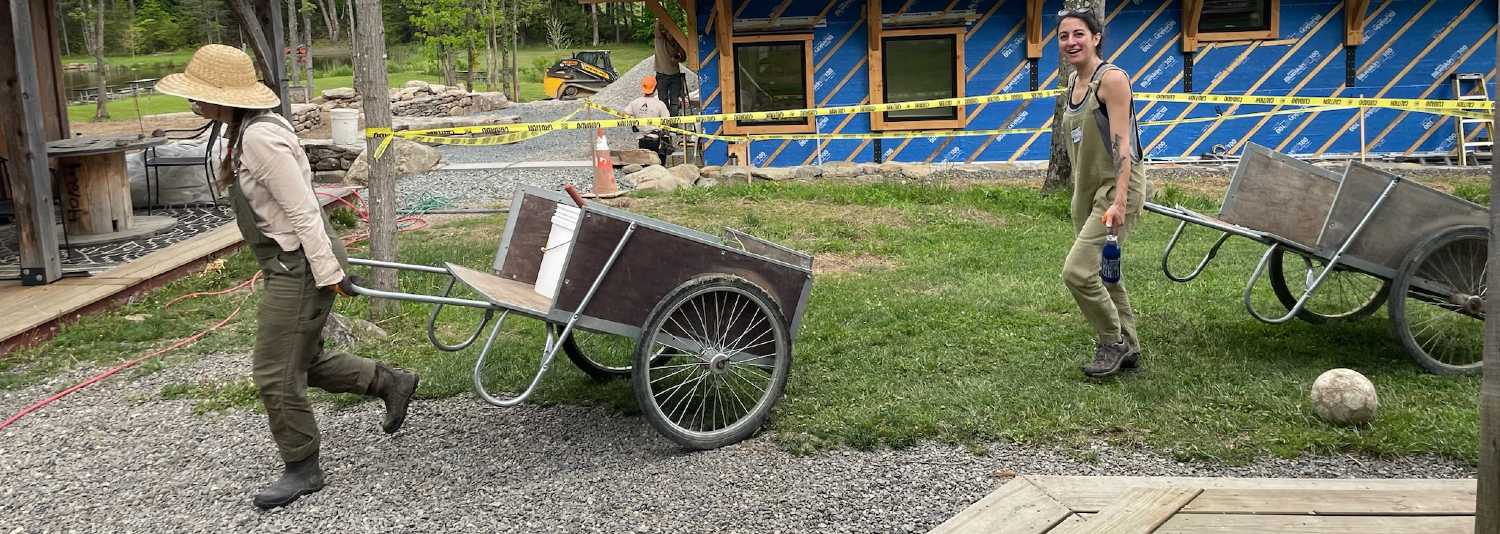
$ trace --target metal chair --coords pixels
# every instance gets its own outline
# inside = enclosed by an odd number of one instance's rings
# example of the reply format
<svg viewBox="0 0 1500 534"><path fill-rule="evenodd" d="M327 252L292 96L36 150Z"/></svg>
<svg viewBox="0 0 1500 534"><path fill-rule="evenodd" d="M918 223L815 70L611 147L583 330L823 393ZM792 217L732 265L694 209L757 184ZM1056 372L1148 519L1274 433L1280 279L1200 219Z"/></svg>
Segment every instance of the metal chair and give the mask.
<svg viewBox="0 0 1500 534"><path fill-rule="evenodd" d="M207 142L202 156L176 157L162 157L158 156L156 147L147 148L143 162L145 167L148 204L148 213L158 204L160 193L160 167L186 167L201 166L204 170L204 176L214 204L218 205L218 198L213 184L215 176L212 161L212 152L221 132L222 124L216 121L210 121L199 128L191 129L161 130L163 134L170 139L194 139L208 132ZM151 186L153 179L153 170L155 175L156 189L154 195ZM191 134L187 136L174 137L173 134Z"/></svg>

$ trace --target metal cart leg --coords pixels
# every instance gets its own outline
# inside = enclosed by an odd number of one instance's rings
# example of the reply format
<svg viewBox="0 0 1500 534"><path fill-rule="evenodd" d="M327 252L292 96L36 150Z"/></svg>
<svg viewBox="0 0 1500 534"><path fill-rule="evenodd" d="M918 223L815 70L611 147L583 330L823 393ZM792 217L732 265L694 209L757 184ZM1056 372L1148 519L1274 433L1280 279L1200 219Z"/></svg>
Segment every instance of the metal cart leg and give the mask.
<svg viewBox="0 0 1500 534"><path fill-rule="evenodd" d="M448 345L441 342L438 338L436 332L436 322L445 304L439 303L434 308L427 323L427 335L430 342L438 349L447 352L456 352L464 350L472 345L481 334L485 326L493 317L494 309L486 309L483 319L471 336L465 341L455 345ZM458 279L450 276L450 282L441 297L448 298Z"/></svg>
<svg viewBox="0 0 1500 534"><path fill-rule="evenodd" d="M579 318L581 317L637 227L637 223L632 222L628 227L607 261L561 332L554 336L551 328L547 328L547 336L539 369L526 389L514 397L506 399L494 396L487 391L483 384L483 365L508 312L503 312L493 329L476 362L474 370L474 388L483 400L492 405L503 407L512 407L524 402L535 390L562 346L562 340L567 339Z"/></svg>
<svg viewBox="0 0 1500 534"><path fill-rule="evenodd" d="M1162 261L1162 269L1166 277L1175 282L1182 283L1190 282L1202 274L1208 264L1213 260L1220 248L1232 235L1225 231L1199 263L1195 269L1187 275L1180 277L1172 273L1169 264L1170 257L1176 247L1183 232L1188 223L1187 221L1181 221L1166 246Z"/></svg>
<svg viewBox="0 0 1500 534"><path fill-rule="evenodd" d="M1252 300L1253 289L1264 273L1276 250L1281 246L1279 243L1271 246L1262 257L1250 278L1244 291L1243 300L1249 314L1256 319L1269 324L1280 324L1288 322L1301 312L1317 290L1338 265L1341 258L1352 244L1360 235L1377 210L1390 195L1392 191L1401 180L1397 178L1391 180L1364 216L1321 271L1286 315L1274 319L1265 317L1255 310Z"/></svg>

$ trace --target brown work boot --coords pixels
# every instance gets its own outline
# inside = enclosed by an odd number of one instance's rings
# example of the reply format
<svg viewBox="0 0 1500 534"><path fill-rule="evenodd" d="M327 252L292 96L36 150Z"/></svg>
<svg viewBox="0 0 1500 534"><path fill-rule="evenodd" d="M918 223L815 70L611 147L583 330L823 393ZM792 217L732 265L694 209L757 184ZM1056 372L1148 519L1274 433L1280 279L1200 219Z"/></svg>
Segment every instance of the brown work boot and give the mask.
<svg viewBox="0 0 1500 534"><path fill-rule="evenodd" d="M419 375L399 369L393 369L381 364L377 364L376 373L371 389L371 394L380 398L384 401L386 413L382 422L382 428L385 433L392 434L398 431L404 422L408 408L419 382Z"/></svg>
<svg viewBox="0 0 1500 534"><path fill-rule="evenodd" d="M1090 378L1101 378L1110 376L1118 373L1130 353L1130 346L1123 342L1106 344L1101 343L1097 347L1093 360L1082 368L1083 373Z"/></svg>
<svg viewBox="0 0 1500 534"><path fill-rule="evenodd" d="M270 485L257 493L253 500L255 506L264 510L289 505L303 495L314 493L322 489L324 485L324 477L319 465L318 454L316 453L301 461L286 463L283 475Z"/></svg>

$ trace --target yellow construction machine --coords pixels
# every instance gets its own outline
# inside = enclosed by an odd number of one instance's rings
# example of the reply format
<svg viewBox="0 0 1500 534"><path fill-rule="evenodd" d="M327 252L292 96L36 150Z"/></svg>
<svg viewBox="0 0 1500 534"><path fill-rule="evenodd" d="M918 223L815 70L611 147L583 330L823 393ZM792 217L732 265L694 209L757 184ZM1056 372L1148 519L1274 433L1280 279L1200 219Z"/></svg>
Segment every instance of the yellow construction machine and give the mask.
<svg viewBox="0 0 1500 534"><path fill-rule="evenodd" d="M613 67L608 50L577 51L572 57L561 59L547 70L544 80L544 91L549 97L560 100L571 100L588 96L598 92L620 77Z"/></svg>

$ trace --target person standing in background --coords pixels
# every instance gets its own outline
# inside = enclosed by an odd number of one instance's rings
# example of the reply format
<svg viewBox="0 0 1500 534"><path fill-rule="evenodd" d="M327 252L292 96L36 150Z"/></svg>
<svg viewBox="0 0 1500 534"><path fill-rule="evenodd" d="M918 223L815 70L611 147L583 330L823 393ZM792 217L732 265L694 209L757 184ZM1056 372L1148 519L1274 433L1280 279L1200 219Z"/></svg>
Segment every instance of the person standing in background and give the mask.
<svg viewBox="0 0 1500 534"><path fill-rule="evenodd" d="M672 116L680 116L683 111L682 107L686 94L686 79L680 64L686 60L686 54L659 21L655 26L654 63L659 98L667 107Z"/></svg>

